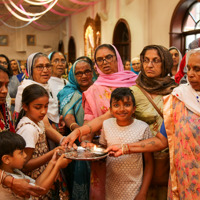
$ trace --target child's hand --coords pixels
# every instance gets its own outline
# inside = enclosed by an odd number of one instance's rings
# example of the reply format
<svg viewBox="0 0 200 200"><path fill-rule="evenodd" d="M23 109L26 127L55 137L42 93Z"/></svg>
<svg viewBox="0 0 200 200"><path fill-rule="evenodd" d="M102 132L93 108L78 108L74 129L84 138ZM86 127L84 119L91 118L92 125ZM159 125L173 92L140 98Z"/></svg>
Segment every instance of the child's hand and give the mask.
<svg viewBox="0 0 200 200"><path fill-rule="evenodd" d="M53 150L55 153L56 151L65 152L66 148L63 146L59 146L55 148Z"/></svg>
<svg viewBox="0 0 200 200"><path fill-rule="evenodd" d="M59 169L62 168L68 167L67 166L72 160L66 158L65 155L66 154L62 154L58 159L56 163L56 167L57 165Z"/></svg>
<svg viewBox="0 0 200 200"><path fill-rule="evenodd" d="M112 145L107 148L106 151L107 152L109 152L109 155L112 156L117 157L122 155L122 148L120 144L115 144L117 145Z"/></svg>

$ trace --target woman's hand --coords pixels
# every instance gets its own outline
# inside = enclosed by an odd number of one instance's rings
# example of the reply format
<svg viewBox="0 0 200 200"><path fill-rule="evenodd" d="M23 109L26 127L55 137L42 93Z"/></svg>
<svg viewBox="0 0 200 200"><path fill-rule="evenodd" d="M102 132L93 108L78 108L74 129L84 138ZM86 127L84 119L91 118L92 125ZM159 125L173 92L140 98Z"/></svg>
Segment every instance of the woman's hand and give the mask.
<svg viewBox="0 0 200 200"><path fill-rule="evenodd" d="M60 129L57 131L63 135L64 135L64 130L65 124L62 114L59 119L58 129Z"/></svg>
<svg viewBox="0 0 200 200"><path fill-rule="evenodd" d="M121 144L115 144L117 145L112 145L107 148L106 151L107 152L109 152L109 155L112 156L117 157L122 155L122 149Z"/></svg>
<svg viewBox="0 0 200 200"><path fill-rule="evenodd" d="M77 129L76 129L69 134L69 135L64 138L61 144L61 145L66 147L68 148L72 148L72 147L76 149L77 149L77 147L75 143L74 142L80 135L80 131Z"/></svg>
<svg viewBox="0 0 200 200"><path fill-rule="evenodd" d="M22 197L29 198L30 198L30 195L37 197L38 197L42 194L44 193L45 189L39 186L35 185L31 185L29 184L30 180L26 179L14 179L12 189L13 192L18 195Z"/></svg>

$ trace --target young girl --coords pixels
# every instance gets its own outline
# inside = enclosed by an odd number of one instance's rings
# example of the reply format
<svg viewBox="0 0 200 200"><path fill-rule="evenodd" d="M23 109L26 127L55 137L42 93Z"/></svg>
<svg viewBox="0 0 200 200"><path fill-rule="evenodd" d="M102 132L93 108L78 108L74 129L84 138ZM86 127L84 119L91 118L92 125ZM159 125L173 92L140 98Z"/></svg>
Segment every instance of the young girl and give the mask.
<svg viewBox="0 0 200 200"><path fill-rule="evenodd" d="M23 108L20 113L17 124L16 132L24 138L26 142L25 152L27 155L26 162L24 166L23 171L27 174L32 178L35 179L43 172L47 165L47 163L51 158L54 152L58 149L63 149L63 147L58 147L50 151L49 150L47 144L44 125L43 121L42 121L47 112L49 100L48 92L41 86L37 84L28 85L24 90L22 94L22 106ZM52 194L48 193L47 195L52 199Z"/></svg>
<svg viewBox="0 0 200 200"><path fill-rule="evenodd" d="M144 153L144 157L145 167L143 172L143 161L141 152L136 154L124 155L118 158L112 157L107 157L106 166L106 199L112 199L119 200L123 199L130 200L134 199L141 200L146 199L147 192L149 187L152 176L153 170L153 161L151 153ZM135 111L135 100L133 94L129 88L117 88L111 93L110 108L111 112L114 118L109 119L104 121L103 126L103 131L100 137L100 144L107 146L115 144L122 144L123 154L129 154L129 148L128 143L146 139L152 136L148 125L144 122L133 118L133 115Z"/></svg>

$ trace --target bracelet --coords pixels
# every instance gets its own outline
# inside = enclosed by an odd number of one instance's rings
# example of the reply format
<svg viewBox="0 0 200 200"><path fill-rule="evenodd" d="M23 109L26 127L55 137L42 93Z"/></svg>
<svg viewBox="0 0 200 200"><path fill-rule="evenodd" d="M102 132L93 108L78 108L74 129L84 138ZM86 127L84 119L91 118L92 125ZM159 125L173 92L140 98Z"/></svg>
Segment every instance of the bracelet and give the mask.
<svg viewBox="0 0 200 200"><path fill-rule="evenodd" d="M89 127L90 131L90 134L92 134L92 129L91 125L87 124L84 124Z"/></svg>
<svg viewBox="0 0 200 200"><path fill-rule="evenodd" d="M61 145L63 141L66 136L63 136L60 140L59 144Z"/></svg>
<svg viewBox="0 0 200 200"><path fill-rule="evenodd" d="M72 129L71 129L73 125L78 124L74 122L70 125L70 130L73 131Z"/></svg>
<svg viewBox="0 0 200 200"><path fill-rule="evenodd" d="M3 174L4 176L4 170L2 170L0 178L0 184L2 184Z"/></svg>
<svg viewBox="0 0 200 200"><path fill-rule="evenodd" d="M79 128L77 129L79 132L79 142L81 142L82 132Z"/></svg>
<svg viewBox="0 0 200 200"><path fill-rule="evenodd" d="M122 154L128 154L130 151L128 144L122 144Z"/></svg>

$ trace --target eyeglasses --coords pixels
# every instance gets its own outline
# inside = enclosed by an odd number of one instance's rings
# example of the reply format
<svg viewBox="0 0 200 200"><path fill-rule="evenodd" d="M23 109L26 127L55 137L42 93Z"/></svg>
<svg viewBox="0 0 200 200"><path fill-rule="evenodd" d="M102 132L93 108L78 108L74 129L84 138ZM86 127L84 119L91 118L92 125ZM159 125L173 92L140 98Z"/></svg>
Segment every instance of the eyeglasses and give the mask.
<svg viewBox="0 0 200 200"><path fill-rule="evenodd" d="M97 65L101 65L105 62L103 61L109 62L109 63L113 61L113 57L116 55L107 54L109 55L107 55L103 58L104 57L97 57L96 60Z"/></svg>
<svg viewBox="0 0 200 200"><path fill-rule="evenodd" d="M75 73L75 76L80 77L82 77L84 73L86 76L87 76L91 74L92 71L88 69L83 72L80 71Z"/></svg>
<svg viewBox="0 0 200 200"><path fill-rule="evenodd" d="M157 59L153 59L151 62L149 59L145 59L144 58L143 63L147 65L150 63L153 65L157 65L162 62L160 61L162 60Z"/></svg>
<svg viewBox="0 0 200 200"><path fill-rule="evenodd" d="M55 59L52 63L57 64L55 65L62 63L60 64L64 64L62 65L66 64L66 62L63 58L63 60Z"/></svg>
<svg viewBox="0 0 200 200"><path fill-rule="evenodd" d="M52 66L51 64L47 64L45 65L38 65L33 68L35 68L39 71L43 71L45 67L48 71L49 70L53 67Z"/></svg>
<svg viewBox="0 0 200 200"><path fill-rule="evenodd" d="M9 65L7 64L9 63L5 62L0 61L0 64L5 65Z"/></svg>

